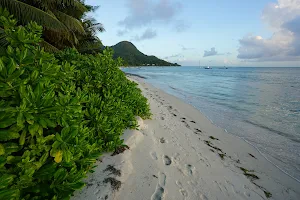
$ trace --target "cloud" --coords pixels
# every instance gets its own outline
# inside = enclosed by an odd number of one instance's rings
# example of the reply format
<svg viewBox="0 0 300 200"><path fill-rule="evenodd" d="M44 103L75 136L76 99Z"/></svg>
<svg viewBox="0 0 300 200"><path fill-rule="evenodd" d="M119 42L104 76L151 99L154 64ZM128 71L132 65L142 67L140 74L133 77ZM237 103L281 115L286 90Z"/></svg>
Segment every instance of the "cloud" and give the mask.
<svg viewBox="0 0 300 200"><path fill-rule="evenodd" d="M157 35L156 31L151 29L146 29L144 33L140 36L136 36L135 35L134 40L139 41L150 39L155 38Z"/></svg>
<svg viewBox="0 0 300 200"><path fill-rule="evenodd" d="M175 16L182 10L182 4L178 2L176 2L172 0L159 0L154 2L150 0L127 0L127 5L129 9L129 15L125 17L126 18L121 21L118 23L126 28L124 29L129 29L138 28L149 25L153 22L157 22L168 23L173 20L174 20Z"/></svg>
<svg viewBox="0 0 300 200"><path fill-rule="evenodd" d="M182 51L193 50L196 48L188 48L180 44L178 45L181 46Z"/></svg>
<svg viewBox="0 0 300 200"><path fill-rule="evenodd" d="M117 35L118 37L119 35L119 37L124 35L128 33L128 31L126 30L118 30Z"/></svg>
<svg viewBox="0 0 300 200"><path fill-rule="evenodd" d="M179 33L182 32L186 31L189 27L190 29L190 25L185 22L186 21L181 20L177 20L174 25L174 27L175 31Z"/></svg>
<svg viewBox="0 0 300 200"><path fill-rule="evenodd" d="M264 38L260 36L254 35L248 35L239 40L238 56L237 57L241 59L255 61L292 61L300 60L300 0L278 0L278 3L271 3L267 5L263 11L262 18L267 24L273 32L273 35L269 38Z"/></svg>
<svg viewBox="0 0 300 200"><path fill-rule="evenodd" d="M203 57L213 56L218 55L218 54L214 47L212 48L210 49L212 50L204 51L204 53Z"/></svg>

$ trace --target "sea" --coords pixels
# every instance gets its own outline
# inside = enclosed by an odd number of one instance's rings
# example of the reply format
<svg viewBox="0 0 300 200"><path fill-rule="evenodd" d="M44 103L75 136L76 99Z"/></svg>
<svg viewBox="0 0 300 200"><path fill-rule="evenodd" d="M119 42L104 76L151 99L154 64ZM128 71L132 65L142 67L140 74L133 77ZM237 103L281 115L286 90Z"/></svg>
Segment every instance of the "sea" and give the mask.
<svg viewBox="0 0 300 200"><path fill-rule="evenodd" d="M228 134L232 134L244 140L251 145L269 161L285 173L295 179L299 182L300 178L300 68L296 68L236 67L212 67L212 69L205 69L201 67L192 67L184 66L182 67L152 67L130 68L122 68L123 71L145 77L145 81L164 91L181 99L185 102L190 104L200 111L216 125L224 129Z"/></svg>

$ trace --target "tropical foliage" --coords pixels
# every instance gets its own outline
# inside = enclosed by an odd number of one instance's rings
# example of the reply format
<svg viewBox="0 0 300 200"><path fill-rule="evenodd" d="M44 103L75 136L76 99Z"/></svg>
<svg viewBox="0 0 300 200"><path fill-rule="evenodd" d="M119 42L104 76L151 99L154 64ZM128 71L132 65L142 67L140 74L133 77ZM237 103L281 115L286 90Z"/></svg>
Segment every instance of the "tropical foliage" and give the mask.
<svg viewBox="0 0 300 200"><path fill-rule="evenodd" d="M46 50L54 52L67 47L76 47L78 50L89 51L101 50L102 45L101 41L95 36L95 31L104 31L102 24L98 23L93 19L87 18L86 13L97 9L97 7L93 7L85 4L82 0L0 0L0 7L8 9L9 12L15 16L21 26L33 21L44 27L42 36L43 38L42 44L46 49ZM0 38L2 34L0 28ZM0 45L4 45L0 40ZM91 50L86 49L90 46Z"/></svg>
<svg viewBox="0 0 300 200"><path fill-rule="evenodd" d="M16 26L17 21L12 18L7 11L0 10L0 25L5 33L6 37L7 47L0 60L0 199L14 200L21 199L27 200L42 199L69 199L74 191L84 186L83 179L88 172L92 172L96 159L104 152L114 150L124 143L119 137L126 127L136 128L135 116L138 115L144 118L148 118L150 114L146 99L141 94L135 83L127 80L123 72L117 68L121 65L120 60L113 60L111 51L107 49L102 54L92 55L82 55L75 49L70 49L60 52L55 55L44 51L38 44L42 42L43 28L33 21L25 26Z"/></svg>

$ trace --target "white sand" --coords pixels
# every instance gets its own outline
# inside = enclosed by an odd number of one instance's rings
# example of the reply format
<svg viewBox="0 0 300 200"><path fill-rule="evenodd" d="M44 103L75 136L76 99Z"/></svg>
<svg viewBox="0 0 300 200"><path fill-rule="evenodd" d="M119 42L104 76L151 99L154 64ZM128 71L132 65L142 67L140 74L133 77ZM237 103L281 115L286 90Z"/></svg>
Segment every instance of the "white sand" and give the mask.
<svg viewBox="0 0 300 200"><path fill-rule="evenodd" d="M271 164L251 146L239 138L233 136L214 125L198 111L190 105L186 104L175 97L167 94L146 83L140 78L131 76L130 79L137 81L144 94L149 100L153 115L152 120L138 120L142 128L138 131L126 131L124 135L125 143L131 148L123 153L115 156L104 155L101 162L95 169L95 173L89 175L86 181L88 185L80 192L76 192L72 200L90 200L105 199L128 200L157 200L161 199L170 200L226 199L230 200L239 199L267 199L263 191L269 191L272 195L271 199L285 200L290 199L300 199L300 183L285 174ZM112 177L122 182L121 189L113 191L110 183L102 183L106 177ZM120 176L111 174L107 171L103 172L109 164L122 171ZM258 181L246 177L240 167L255 171L250 173L259 177ZM210 141L215 150L204 142ZM219 139L217 140L211 139L210 135ZM226 155L221 159L222 152Z"/></svg>

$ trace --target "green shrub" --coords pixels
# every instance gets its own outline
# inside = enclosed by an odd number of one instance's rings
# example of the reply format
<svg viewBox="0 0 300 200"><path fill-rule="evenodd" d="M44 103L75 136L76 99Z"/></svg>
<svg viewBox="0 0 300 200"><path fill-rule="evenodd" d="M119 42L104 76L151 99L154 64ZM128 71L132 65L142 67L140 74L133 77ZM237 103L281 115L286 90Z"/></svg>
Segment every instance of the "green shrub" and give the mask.
<svg viewBox="0 0 300 200"><path fill-rule="evenodd" d="M82 180L88 172L92 172L96 159L104 152L113 150L123 144L120 136L125 128L136 128L135 115L145 118L151 117L146 98L142 96L140 91L133 82L127 80L123 72L118 69L120 61L113 60L111 51L107 50L96 56L79 54L76 50L70 49L55 55L47 53L38 45L41 41L42 28L33 22L24 27L16 25L16 21L4 10L0 10L0 27L3 27L8 41L8 46L0 59L0 199L69 199L74 191L84 186Z"/></svg>

